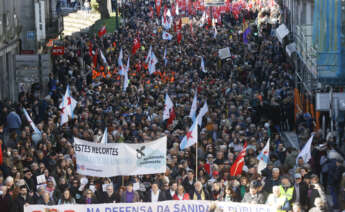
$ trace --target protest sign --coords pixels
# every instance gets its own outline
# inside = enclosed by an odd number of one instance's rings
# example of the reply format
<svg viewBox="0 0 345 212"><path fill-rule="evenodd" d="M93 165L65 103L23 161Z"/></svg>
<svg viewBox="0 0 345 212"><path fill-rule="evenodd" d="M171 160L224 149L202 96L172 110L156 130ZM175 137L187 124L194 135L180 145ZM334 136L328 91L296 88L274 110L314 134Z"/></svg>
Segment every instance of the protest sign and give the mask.
<svg viewBox="0 0 345 212"><path fill-rule="evenodd" d="M154 141L145 143L138 144L116 143L111 143L105 144L89 142L78 138L74 138L74 149L76 154L77 166L77 172L83 175L100 177L125 176L138 175L162 173L166 172L166 161L167 137L163 137Z"/></svg>
<svg viewBox="0 0 345 212"><path fill-rule="evenodd" d="M212 205L214 205L222 211L237 212L275 212L276 210L268 205L258 204L237 203L231 202L224 202L202 201L193 200L189 201L167 201L152 203L121 203L99 204L91 204L87 205L83 204L63 205L48 206L42 205L31 205L24 207L24 212L44 212L48 211L61 212L207 212Z"/></svg>
<svg viewBox="0 0 345 212"><path fill-rule="evenodd" d="M229 47L225 47L227 48L219 49L218 54L218 55L221 59L225 59L231 56L231 55Z"/></svg>

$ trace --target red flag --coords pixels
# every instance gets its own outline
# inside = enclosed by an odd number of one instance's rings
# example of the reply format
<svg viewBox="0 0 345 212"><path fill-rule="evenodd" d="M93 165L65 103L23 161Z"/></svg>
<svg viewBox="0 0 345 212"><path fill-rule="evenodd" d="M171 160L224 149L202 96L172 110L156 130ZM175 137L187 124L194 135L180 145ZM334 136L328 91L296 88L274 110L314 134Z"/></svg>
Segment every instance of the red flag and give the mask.
<svg viewBox="0 0 345 212"><path fill-rule="evenodd" d="M167 127L171 124L172 124L174 119L176 118L176 115L173 107L172 110L170 112L170 116L167 122Z"/></svg>
<svg viewBox="0 0 345 212"><path fill-rule="evenodd" d="M175 20L174 22L174 30L175 34L177 32L177 28Z"/></svg>
<svg viewBox="0 0 345 212"><path fill-rule="evenodd" d="M245 143L242 150L241 151L236 159L236 160L232 166L231 167L230 172L231 176L236 176L241 174L242 172L242 171L244 164L244 158L246 154L247 143Z"/></svg>
<svg viewBox="0 0 345 212"><path fill-rule="evenodd" d="M177 40L179 44L180 44L182 37L180 29L177 33Z"/></svg>
<svg viewBox="0 0 345 212"><path fill-rule="evenodd" d="M178 30L181 30L182 28L182 19L180 19L179 22L178 26Z"/></svg>
<svg viewBox="0 0 345 212"><path fill-rule="evenodd" d="M210 169L211 171L210 167L210 164L209 163L205 163L204 166L205 171L209 174L210 174Z"/></svg>
<svg viewBox="0 0 345 212"><path fill-rule="evenodd" d="M157 14L157 16L160 16L161 2L161 0L156 0L155 3L156 10Z"/></svg>
<svg viewBox="0 0 345 212"><path fill-rule="evenodd" d="M134 39L133 44L132 50L132 54L133 56L136 52L141 46L139 37L138 37Z"/></svg>
<svg viewBox="0 0 345 212"><path fill-rule="evenodd" d="M176 7L174 3L173 3L171 7L171 15L175 17L176 15L176 10L175 12L176 8Z"/></svg>
<svg viewBox="0 0 345 212"><path fill-rule="evenodd" d="M150 6L149 8L150 10L149 15L152 19L153 18L153 14L154 14L152 6Z"/></svg>
<svg viewBox="0 0 345 212"><path fill-rule="evenodd" d="M98 32L98 36L101 37L105 34L106 34L107 30L106 32L106 27L104 24L103 26Z"/></svg>

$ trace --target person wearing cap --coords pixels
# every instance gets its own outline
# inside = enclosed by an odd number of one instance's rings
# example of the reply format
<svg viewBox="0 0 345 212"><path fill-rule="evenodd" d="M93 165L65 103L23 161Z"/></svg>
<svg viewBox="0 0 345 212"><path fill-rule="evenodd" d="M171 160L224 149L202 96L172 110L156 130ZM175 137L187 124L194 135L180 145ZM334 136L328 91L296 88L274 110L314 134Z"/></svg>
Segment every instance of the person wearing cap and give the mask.
<svg viewBox="0 0 345 212"><path fill-rule="evenodd" d="M36 186L34 180L33 181L31 170L27 168L24 168L23 173L24 171L24 179L26 184L30 190L30 192L32 192L36 190Z"/></svg>
<svg viewBox="0 0 345 212"><path fill-rule="evenodd" d="M307 185L302 179L302 175L299 173L295 173L294 176L295 181L293 195L292 202L298 202L301 206L302 208L306 209L308 205L308 201L307 196L308 189Z"/></svg>
<svg viewBox="0 0 345 212"><path fill-rule="evenodd" d="M241 202L243 203L256 204L264 204L265 201L264 198L263 194L260 192L260 188L261 186L259 181L253 181L250 183L249 192L246 192Z"/></svg>
<svg viewBox="0 0 345 212"><path fill-rule="evenodd" d="M121 196L121 202L124 203L139 202L140 198L138 192L133 190L133 182L129 181L131 182L128 182L126 187L126 191L123 192Z"/></svg>

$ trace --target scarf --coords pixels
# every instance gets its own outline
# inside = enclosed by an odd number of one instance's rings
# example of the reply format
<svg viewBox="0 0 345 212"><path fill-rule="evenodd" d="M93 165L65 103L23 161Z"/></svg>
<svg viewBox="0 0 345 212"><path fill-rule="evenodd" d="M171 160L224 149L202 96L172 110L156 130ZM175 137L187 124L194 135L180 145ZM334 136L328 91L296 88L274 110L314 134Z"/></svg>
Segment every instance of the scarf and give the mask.
<svg viewBox="0 0 345 212"><path fill-rule="evenodd" d="M202 189L201 193L199 193L196 191L195 191L193 196L193 200L205 200L205 194L203 190Z"/></svg>

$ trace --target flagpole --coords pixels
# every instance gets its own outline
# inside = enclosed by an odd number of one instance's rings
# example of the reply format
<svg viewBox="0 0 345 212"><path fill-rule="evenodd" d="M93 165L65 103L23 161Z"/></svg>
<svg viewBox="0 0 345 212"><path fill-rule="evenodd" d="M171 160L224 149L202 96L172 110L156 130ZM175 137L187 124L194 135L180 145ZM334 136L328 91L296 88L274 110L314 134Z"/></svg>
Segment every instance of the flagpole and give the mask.
<svg viewBox="0 0 345 212"><path fill-rule="evenodd" d="M196 172L195 174L196 178L196 182L198 179L198 142L196 142L196 170L195 168Z"/></svg>

